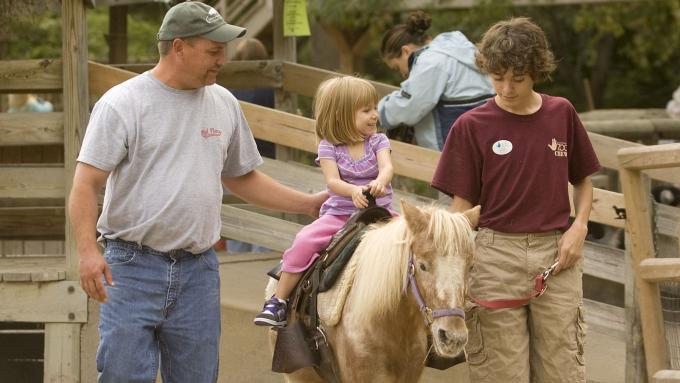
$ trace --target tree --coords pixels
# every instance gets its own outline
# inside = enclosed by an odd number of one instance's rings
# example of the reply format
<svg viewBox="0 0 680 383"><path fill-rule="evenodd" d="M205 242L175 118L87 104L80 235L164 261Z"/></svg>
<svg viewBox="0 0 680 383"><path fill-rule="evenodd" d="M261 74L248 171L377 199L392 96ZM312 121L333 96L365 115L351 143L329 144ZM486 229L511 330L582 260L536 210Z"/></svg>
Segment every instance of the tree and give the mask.
<svg viewBox="0 0 680 383"><path fill-rule="evenodd" d="M357 0L337 1L309 0L309 13L334 42L340 54L340 72L351 73L363 70L364 57L366 49L374 40L378 38L377 33L384 29L392 19L392 14L397 8L400 2L399 0Z"/></svg>

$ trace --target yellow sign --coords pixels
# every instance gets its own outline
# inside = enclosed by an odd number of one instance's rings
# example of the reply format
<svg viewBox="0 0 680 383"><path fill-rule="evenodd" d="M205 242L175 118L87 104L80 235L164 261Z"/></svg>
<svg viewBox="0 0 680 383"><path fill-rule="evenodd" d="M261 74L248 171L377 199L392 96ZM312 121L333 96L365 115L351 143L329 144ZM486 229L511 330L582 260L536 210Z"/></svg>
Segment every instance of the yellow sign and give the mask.
<svg viewBox="0 0 680 383"><path fill-rule="evenodd" d="M283 35L287 37L290 36L310 36L310 30L306 7L306 0L284 0L283 29L284 27Z"/></svg>

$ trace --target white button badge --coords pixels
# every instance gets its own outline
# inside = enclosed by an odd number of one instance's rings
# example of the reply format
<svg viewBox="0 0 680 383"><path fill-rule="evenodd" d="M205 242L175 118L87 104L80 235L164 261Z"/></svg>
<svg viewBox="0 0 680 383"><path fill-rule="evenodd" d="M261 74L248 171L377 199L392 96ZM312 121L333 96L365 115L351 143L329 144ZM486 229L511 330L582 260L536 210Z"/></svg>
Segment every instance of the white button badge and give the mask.
<svg viewBox="0 0 680 383"><path fill-rule="evenodd" d="M496 142L495 142L492 147L493 152L498 155L505 155L511 152L513 148L513 146L511 142L507 140L500 140Z"/></svg>

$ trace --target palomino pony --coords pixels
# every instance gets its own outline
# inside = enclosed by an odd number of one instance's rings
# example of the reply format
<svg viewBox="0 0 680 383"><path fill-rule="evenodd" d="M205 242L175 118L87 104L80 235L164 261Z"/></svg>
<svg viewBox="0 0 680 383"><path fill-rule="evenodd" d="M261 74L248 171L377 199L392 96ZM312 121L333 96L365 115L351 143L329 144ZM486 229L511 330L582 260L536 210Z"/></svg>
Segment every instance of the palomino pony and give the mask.
<svg viewBox="0 0 680 383"><path fill-rule="evenodd" d="M428 335L431 339L432 351L443 357L454 357L462 351L467 341L467 329L465 324L463 308L465 300L467 274L472 261L474 248L471 227L475 227L479 218L479 206L461 214L434 207L420 208L402 201L402 216L369 228L354 255L357 259L353 284L347 296L339 323L333 326L322 326L334 354L340 382L417 382L423 370L428 351ZM307 368L286 376L288 382L323 382L313 369ZM276 281L272 279L267 289L270 296L274 289Z"/></svg>

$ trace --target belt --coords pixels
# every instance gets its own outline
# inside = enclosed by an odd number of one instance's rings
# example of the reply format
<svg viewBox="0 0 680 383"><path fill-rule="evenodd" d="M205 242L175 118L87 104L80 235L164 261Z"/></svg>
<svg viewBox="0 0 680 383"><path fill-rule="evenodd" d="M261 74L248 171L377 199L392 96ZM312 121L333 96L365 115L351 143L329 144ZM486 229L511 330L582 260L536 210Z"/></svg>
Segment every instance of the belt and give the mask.
<svg viewBox="0 0 680 383"><path fill-rule="evenodd" d="M485 94L487 95L483 95L472 98L459 100L441 100L438 102L438 106L447 106L462 105L474 103L486 100L490 98L496 96L493 94Z"/></svg>

